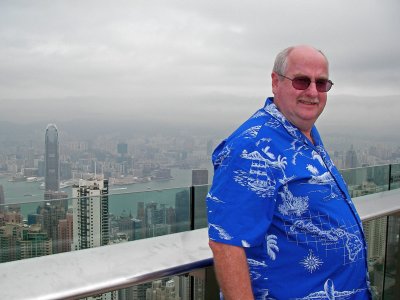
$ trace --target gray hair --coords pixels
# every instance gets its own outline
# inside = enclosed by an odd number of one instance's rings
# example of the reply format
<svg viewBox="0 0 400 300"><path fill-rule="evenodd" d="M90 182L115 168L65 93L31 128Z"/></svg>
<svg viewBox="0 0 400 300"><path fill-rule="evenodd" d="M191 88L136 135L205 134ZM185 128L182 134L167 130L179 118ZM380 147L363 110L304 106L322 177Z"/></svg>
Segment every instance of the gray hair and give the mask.
<svg viewBox="0 0 400 300"><path fill-rule="evenodd" d="M287 59L292 50L293 50L298 47L296 46L292 46L283 50L277 54L274 64L273 68L273 72L283 75L286 73L287 65ZM329 65L328 59L322 51L318 49L314 48L317 51L326 59L327 65Z"/></svg>

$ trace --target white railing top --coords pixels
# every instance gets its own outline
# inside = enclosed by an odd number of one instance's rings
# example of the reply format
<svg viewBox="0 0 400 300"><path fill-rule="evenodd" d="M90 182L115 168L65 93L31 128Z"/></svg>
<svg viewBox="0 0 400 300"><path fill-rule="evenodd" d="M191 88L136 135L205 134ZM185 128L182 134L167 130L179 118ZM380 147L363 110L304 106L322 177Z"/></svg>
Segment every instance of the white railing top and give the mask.
<svg viewBox="0 0 400 300"><path fill-rule="evenodd" d="M112 245L34 258L0 264L0 299L26 300L31 299L75 299L126 287L175 274L181 274L203 267L212 265L211 252L208 246L207 229L191 231Z"/></svg>
<svg viewBox="0 0 400 300"><path fill-rule="evenodd" d="M359 197L353 199L353 201L362 220L362 221L366 221L388 215L393 214L400 212L400 189L394 189L394 190L377 193L372 194Z"/></svg>
<svg viewBox="0 0 400 300"><path fill-rule="evenodd" d="M77 299L87 296L127 287L160 278L189 272L196 269L212 265L212 254L208 246L207 228L113 245L23 260L0 264L0 299L44 299ZM354 202L363 221L400 212L400 189L355 198Z"/></svg>

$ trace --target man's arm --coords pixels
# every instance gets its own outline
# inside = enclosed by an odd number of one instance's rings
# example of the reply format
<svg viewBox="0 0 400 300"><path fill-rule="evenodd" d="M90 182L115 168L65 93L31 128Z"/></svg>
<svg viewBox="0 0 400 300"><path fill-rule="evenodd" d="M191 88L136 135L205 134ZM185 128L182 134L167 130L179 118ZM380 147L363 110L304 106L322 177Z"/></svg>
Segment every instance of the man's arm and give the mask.
<svg viewBox="0 0 400 300"><path fill-rule="evenodd" d="M209 244L214 256L214 265L219 285L222 291L225 300L249 300L254 299L250 279L249 270L245 253L243 248L216 242L210 240Z"/></svg>

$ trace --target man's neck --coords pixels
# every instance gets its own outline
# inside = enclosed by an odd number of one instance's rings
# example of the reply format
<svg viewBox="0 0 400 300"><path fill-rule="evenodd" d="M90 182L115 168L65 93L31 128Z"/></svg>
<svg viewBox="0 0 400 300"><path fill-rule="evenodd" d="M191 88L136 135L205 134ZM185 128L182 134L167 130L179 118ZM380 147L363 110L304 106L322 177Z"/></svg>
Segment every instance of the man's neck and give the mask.
<svg viewBox="0 0 400 300"><path fill-rule="evenodd" d="M311 135L311 130L306 132L302 131L302 132L309 140L312 144L315 144L313 139Z"/></svg>

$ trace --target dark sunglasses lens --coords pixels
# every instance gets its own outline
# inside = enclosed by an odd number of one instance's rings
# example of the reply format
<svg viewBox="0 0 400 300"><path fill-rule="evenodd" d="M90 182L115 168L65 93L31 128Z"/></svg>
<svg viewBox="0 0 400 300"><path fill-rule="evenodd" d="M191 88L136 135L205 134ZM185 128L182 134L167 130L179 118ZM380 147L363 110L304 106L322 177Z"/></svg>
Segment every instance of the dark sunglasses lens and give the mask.
<svg viewBox="0 0 400 300"><path fill-rule="evenodd" d="M306 90L309 86L311 82L311 80L309 78L305 77L297 77L292 80L292 84L295 89L302 90Z"/></svg>
<svg viewBox="0 0 400 300"><path fill-rule="evenodd" d="M320 92L325 92L329 91L332 85L330 81L326 80L317 80L316 83L316 89Z"/></svg>

